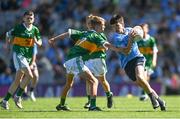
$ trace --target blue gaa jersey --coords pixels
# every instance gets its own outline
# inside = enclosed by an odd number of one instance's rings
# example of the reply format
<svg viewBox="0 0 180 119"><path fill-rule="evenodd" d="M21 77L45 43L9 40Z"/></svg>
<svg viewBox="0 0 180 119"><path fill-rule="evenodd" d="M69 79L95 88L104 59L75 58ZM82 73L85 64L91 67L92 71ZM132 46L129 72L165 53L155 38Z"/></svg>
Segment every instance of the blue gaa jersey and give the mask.
<svg viewBox="0 0 180 119"><path fill-rule="evenodd" d="M117 52L120 62L122 68L124 69L126 65L130 60L135 59L133 58L140 56L138 57L143 57L143 56L140 52L138 48L138 46L136 42L133 42L131 50L129 54L127 55L122 54L124 53L118 52ZM112 37L113 38L113 42L114 46L119 47L127 47L128 41L129 39L129 35L128 35L132 28L128 27L129 28L125 28L125 33L123 34L117 33L115 32Z"/></svg>

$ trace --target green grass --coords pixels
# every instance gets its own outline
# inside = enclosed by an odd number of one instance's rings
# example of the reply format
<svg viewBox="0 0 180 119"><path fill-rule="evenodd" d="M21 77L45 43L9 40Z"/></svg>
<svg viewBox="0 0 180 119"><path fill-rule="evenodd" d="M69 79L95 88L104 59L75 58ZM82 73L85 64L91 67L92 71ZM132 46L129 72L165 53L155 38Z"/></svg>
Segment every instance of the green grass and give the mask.
<svg viewBox="0 0 180 119"><path fill-rule="evenodd" d="M56 111L55 107L59 102L59 98L38 98L36 102L33 102L29 100L23 102L24 109L19 109L15 106L13 101L11 99L10 102L10 110L5 110L1 108L0 111L0 118L109 118L139 118L169 118L167 119L174 118L180 118L180 96L164 96L163 98L166 100L168 108L166 112L161 112L160 109L156 110L153 110L149 100L145 102L140 102L137 97L129 97L131 98L124 97L114 97L114 105L112 109L108 109L106 106L106 98L104 97L98 97L97 100L97 105L103 109L103 111L101 112L90 112L83 108L84 104L88 100L84 97L67 98L67 100L68 106L73 110L70 112L60 111Z"/></svg>

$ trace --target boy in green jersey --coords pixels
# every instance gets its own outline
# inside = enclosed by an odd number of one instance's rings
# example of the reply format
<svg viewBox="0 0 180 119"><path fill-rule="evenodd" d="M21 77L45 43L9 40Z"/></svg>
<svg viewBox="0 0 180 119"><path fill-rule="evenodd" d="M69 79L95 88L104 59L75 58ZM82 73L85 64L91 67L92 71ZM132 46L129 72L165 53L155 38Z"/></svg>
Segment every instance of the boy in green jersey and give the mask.
<svg viewBox="0 0 180 119"><path fill-rule="evenodd" d="M22 101L21 96L23 92L25 87L26 87L30 80L33 80L33 74L30 67L31 67L32 63L33 52L34 44L35 43L39 46L43 45L42 44L42 40L41 40L39 31L37 27L33 25L34 21L34 13L31 11L26 11L23 16L23 23L20 24L15 26L15 27L6 34L7 41L13 45L13 59L16 70L16 76L14 81L9 88L8 92L3 100L2 99L1 106L5 109L9 109L9 105L8 101L12 96L15 92L17 90L18 86L20 87L17 92L18 93L14 96L14 100L17 107L21 109L22 108L23 108L21 101ZM23 81L22 79L25 74L25 78Z"/></svg>
<svg viewBox="0 0 180 119"><path fill-rule="evenodd" d="M96 106L96 102L97 88L98 83L97 79L96 79L88 68L89 67L85 66L83 61L82 58L84 55L89 54L97 50L98 48L103 47L103 45L107 42L103 40L102 37L98 37L102 34L99 34L104 30L105 26L105 20L102 18L97 16L97 17L92 20L92 22L94 30L90 31L86 31L77 33L75 30L69 29L69 31L49 40L50 45L51 44L53 43L55 39L60 38L58 39L63 39L69 35L72 38L70 39L76 40L76 44L70 49L67 56L67 60L64 64L67 74L67 80L63 90L61 94L61 99L60 104L55 108L58 110L66 110L66 111L70 110L65 104L66 97L69 91L73 84L73 80L74 76L79 75L85 78L88 82L91 88L90 95L91 95L89 111L101 111L101 109L100 108Z"/></svg>
<svg viewBox="0 0 180 119"><path fill-rule="evenodd" d="M116 49L116 47L114 47L105 40L104 41L104 37L102 34L103 30L104 32L105 25L105 21L103 18L96 16L95 15L91 21L92 29L89 31L85 31L81 32L76 30L71 29L70 28L68 32L61 34L55 37L50 39L49 42L51 44L57 39L63 39L69 35L71 38L72 39L76 41L75 45L70 49L67 55L67 60L64 64L67 74L67 80L63 90L61 94L61 97L60 104L56 106L57 111L58 110L62 110L69 111L70 109L65 105L65 101L68 93L73 84L73 80L76 75L80 75L82 77L87 80L88 84L90 87L90 104L89 111L100 111L102 110L98 107L96 107L96 103L97 89L98 82L97 80L86 65L84 65L84 61L82 59L85 55L90 54L91 54L100 50L106 50L109 48L116 51L116 50L121 51L125 51L128 49L130 49L130 47L126 49L127 48L121 49Z"/></svg>
<svg viewBox="0 0 180 119"><path fill-rule="evenodd" d="M138 43L138 47L140 51L144 56L146 59L146 60L145 66L146 70L147 79L149 82L151 74L154 72L155 71L153 71L156 66L157 59L157 55L158 51L156 43L155 38L151 36L148 34L149 30L149 27L147 23L142 24L140 25L142 28L144 32L144 34L143 39L137 42ZM148 95L143 91L145 90L142 90L142 95L141 93L140 100L143 101L144 101L148 99Z"/></svg>
<svg viewBox="0 0 180 119"><path fill-rule="evenodd" d="M98 50L90 54L88 54L84 56L83 55L83 59L85 63L85 64L90 70L92 73L98 80L102 86L106 94L107 98L107 107L110 108L112 107L113 100L112 99L113 94L112 93L110 89L110 86L107 80L106 79L106 75L105 77L107 70L105 59L106 57L106 51L103 49L99 48ZM89 101L85 104L84 108L89 108L90 106L90 88L87 81L86 82L86 89L88 100ZM86 19L86 25L89 31L90 30L92 29L91 22L90 24L91 18L92 20L94 16L93 15L89 15ZM101 33L101 38L102 36L103 40L107 41L107 39L104 33Z"/></svg>

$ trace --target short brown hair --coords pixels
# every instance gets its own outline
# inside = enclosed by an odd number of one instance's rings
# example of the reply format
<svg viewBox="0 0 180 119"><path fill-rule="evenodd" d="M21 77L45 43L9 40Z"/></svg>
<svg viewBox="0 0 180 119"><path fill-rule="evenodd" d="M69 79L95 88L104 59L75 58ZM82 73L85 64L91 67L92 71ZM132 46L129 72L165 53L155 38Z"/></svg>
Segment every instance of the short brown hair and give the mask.
<svg viewBox="0 0 180 119"><path fill-rule="evenodd" d="M124 22L124 20L123 16L119 15L120 14L117 14L113 15L113 16L110 20L110 24L112 25L117 23L117 22L121 20L122 21Z"/></svg>
<svg viewBox="0 0 180 119"><path fill-rule="evenodd" d="M23 16L30 15L30 16L34 15L34 12L29 10L27 11L25 11Z"/></svg>

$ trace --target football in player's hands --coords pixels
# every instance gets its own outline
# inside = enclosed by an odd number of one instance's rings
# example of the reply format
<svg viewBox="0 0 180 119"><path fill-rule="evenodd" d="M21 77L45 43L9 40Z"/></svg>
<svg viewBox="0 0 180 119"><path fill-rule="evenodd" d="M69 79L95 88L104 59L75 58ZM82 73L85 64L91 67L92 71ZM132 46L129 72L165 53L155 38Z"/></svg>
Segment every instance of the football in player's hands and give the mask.
<svg viewBox="0 0 180 119"><path fill-rule="evenodd" d="M137 42L138 41L142 39L143 39L143 35L144 35L143 29L139 26L137 26L133 28L133 29L135 33L135 37L134 35L133 40Z"/></svg>

